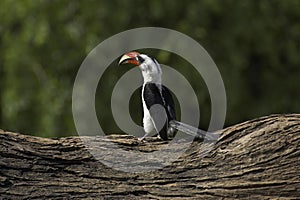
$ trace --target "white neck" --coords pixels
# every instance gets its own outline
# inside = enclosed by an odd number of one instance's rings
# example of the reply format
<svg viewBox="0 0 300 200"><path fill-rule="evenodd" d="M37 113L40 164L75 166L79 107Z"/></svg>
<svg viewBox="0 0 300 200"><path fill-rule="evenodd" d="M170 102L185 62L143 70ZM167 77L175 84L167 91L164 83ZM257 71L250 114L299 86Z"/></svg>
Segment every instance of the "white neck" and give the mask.
<svg viewBox="0 0 300 200"><path fill-rule="evenodd" d="M139 66L142 71L143 79L144 79L144 83L149 82L158 83L156 84L161 84L162 79L161 81L162 71L160 65L156 62L155 62L151 59L147 59L146 61Z"/></svg>
<svg viewBox="0 0 300 200"><path fill-rule="evenodd" d="M161 75L155 75L155 76L152 74L150 74L143 72L142 73L144 81L144 83L149 82L158 83L156 84L161 84Z"/></svg>

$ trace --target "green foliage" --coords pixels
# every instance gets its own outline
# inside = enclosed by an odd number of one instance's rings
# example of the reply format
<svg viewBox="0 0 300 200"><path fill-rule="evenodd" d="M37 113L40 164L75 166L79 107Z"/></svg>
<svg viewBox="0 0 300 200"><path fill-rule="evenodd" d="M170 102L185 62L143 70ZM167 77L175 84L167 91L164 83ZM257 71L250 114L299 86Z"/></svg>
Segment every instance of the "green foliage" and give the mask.
<svg viewBox="0 0 300 200"><path fill-rule="evenodd" d="M76 134L72 118L71 105L72 86L78 69L85 56L97 45L106 38L125 30L138 27L151 26L165 27L185 33L199 42L210 54L218 66L224 80L228 99L227 125L232 124L255 117L273 113L287 113L300 111L300 91L298 87L300 80L300 22L300 1L296 0L255 1L247 0L242 1L232 0L219 1L215 0L189 1L191 2L166 0L134 1L103 1L89 0L85 1L47 0L34 1L30 0L17 1L9 0L2 0L0 4L0 128L7 130L18 131L47 137L71 135ZM160 62L173 66L190 80L198 95L202 117L201 126L205 127L210 119L210 99L206 88L200 76L195 76L188 63L177 56L158 51L150 51L151 55L156 56ZM113 121L110 109L110 92L118 79L128 68L116 69L114 62L98 86L106 85L107 92L103 94L97 94L97 108L99 120L107 132L121 132ZM140 111L131 106L131 113L136 122L141 117ZM131 103L139 106L139 98L136 94Z"/></svg>

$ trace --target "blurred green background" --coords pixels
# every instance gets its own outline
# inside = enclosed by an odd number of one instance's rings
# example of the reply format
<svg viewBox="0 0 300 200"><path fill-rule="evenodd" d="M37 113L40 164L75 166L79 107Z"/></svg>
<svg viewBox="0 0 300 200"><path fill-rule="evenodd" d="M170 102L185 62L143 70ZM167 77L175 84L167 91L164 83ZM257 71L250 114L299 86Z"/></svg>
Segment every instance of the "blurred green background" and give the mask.
<svg viewBox="0 0 300 200"><path fill-rule="evenodd" d="M115 34L133 28L151 26L170 28L186 34L199 42L209 53L219 68L226 88L228 105L227 109L226 126L257 117L274 113L300 113L300 1L296 0L259 1L247 0L226 0L176 1L172 0L124 1L117 0L103 1L90 0L80 1L52 0L1 0L0 5L0 129L48 137L76 135L71 108L72 87L77 71L87 54L102 41ZM210 117L210 99L204 83L191 69L187 62L175 55L158 51L144 50L160 62L174 67L186 76L197 92L201 111L201 128L206 128ZM97 94L96 102L98 118L107 133L116 133L121 132L112 118L110 109L110 92L118 78L130 69L130 65L117 69L115 61L101 80L107 88L107 94ZM130 109L132 117L137 123L141 122L141 111L132 105L140 105L138 90L132 98Z"/></svg>

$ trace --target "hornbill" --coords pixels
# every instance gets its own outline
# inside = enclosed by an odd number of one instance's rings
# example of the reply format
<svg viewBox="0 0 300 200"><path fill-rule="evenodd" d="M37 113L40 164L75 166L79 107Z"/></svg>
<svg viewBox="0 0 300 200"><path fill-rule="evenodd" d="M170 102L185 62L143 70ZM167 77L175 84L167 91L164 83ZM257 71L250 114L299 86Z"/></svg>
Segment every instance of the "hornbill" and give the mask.
<svg viewBox="0 0 300 200"><path fill-rule="evenodd" d="M161 80L162 72L160 65L155 59L143 54L136 52L130 52L123 55L119 61L119 65L126 64L126 63L131 64L138 66L141 70L144 81L142 88L142 93L141 95L143 107L143 124L144 130L146 134L140 139L143 140L147 136L154 132L155 132L159 135L157 136L163 140L168 140L168 138L175 136L177 130L193 136L199 138L204 138L206 135L208 139L214 140L215 138L214 133L213 135L194 127L176 120L176 115L173 97L172 97L171 93L168 88L163 85Z"/></svg>

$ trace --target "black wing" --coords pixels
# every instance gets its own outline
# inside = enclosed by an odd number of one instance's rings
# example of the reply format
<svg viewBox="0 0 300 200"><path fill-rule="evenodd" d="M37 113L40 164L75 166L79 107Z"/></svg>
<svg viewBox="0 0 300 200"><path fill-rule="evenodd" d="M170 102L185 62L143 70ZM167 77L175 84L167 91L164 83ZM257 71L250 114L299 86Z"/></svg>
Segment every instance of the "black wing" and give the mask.
<svg viewBox="0 0 300 200"><path fill-rule="evenodd" d="M168 125L169 119L168 110L165 105L163 98L160 91L158 87L155 83L146 83L144 86L143 97L148 110L149 110L151 118L157 132L163 140L167 140L168 138L167 132L168 130ZM153 106L157 104L161 106ZM159 109L159 108L163 108L164 110Z"/></svg>
<svg viewBox="0 0 300 200"><path fill-rule="evenodd" d="M163 85L162 86L162 95L165 100L165 107L167 110L168 118L169 122L172 120L176 120L176 116L175 107L174 101L171 93L168 88Z"/></svg>

